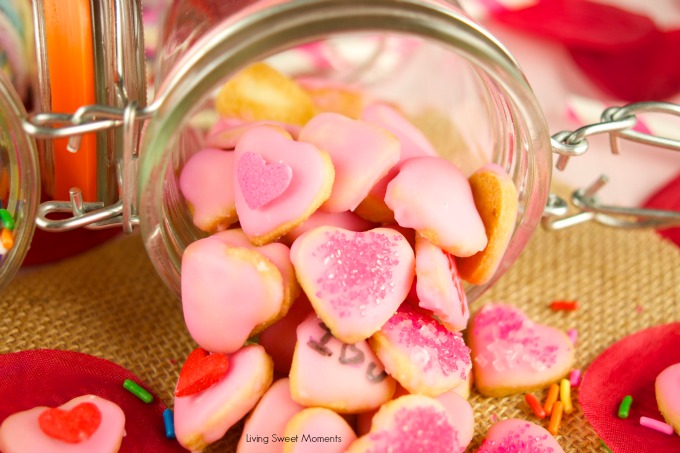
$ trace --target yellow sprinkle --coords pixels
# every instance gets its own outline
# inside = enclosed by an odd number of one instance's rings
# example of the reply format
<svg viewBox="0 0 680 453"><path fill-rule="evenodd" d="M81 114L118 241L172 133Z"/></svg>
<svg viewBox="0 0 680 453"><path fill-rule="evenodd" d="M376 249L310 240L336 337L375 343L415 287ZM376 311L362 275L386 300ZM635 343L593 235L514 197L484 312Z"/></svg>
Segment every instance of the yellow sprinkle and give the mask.
<svg viewBox="0 0 680 453"><path fill-rule="evenodd" d="M571 385L569 379L562 379L560 383L560 400L563 405L564 413L569 414L573 411L573 408L571 396Z"/></svg>

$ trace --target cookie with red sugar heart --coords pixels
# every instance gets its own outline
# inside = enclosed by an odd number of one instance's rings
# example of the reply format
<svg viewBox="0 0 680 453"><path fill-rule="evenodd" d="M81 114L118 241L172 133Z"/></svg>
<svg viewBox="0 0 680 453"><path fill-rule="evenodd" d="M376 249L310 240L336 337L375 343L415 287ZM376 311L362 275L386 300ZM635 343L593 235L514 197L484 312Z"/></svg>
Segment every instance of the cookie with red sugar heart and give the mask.
<svg viewBox="0 0 680 453"><path fill-rule="evenodd" d="M247 67L236 74L222 86L218 94L215 107L220 115L226 117L233 117L248 121L268 120L297 125L303 125L309 121L316 112L316 108L313 103L311 98L297 83L265 63L259 62Z"/></svg>
<svg viewBox="0 0 680 453"><path fill-rule="evenodd" d="M48 452L52 453L91 452L113 453L118 452L125 432L125 415L118 405L105 399L92 395L85 395L73 399L57 408L38 407L11 415L0 426L0 450L7 453Z"/></svg>
<svg viewBox="0 0 680 453"><path fill-rule="evenodd" d="M328 154L311 144L294 141L288 133L277 127L265 125L251 128L243 134L236 145L234 159L235 203L240 225L244 232L255 245L263 245L278 239L303 222L330 196L335 176L333 165Z"/></svg>
<svg viewBox="0 0 680 453"><path fill-rule="evenodd" d="M323 113L316 116L303 127L298 138L301 142L311 143L330 154L335 170L335 179L330 197L322 206L322 210L329 212L353 211L368 194L373 186L400 160L400 142L384 128L359 120L354 120L336 113Z"/></svg>
<svg viewBox="0 0 680 453"><path fill-rule="evenodd" d="M462 172L452 163L440 157L425 156L409 159L400 164L399 172L388 185L385 196L385 203L394 213L396 222L403 227L412 228L438 246L453 255L463 257L472 255L484 249L488 243L483 223L475 206L469 182Z"/></svg>
<svg viewBox="0 0 680 453"><path fill-rule="evenodd" d="M454 257L429 241L425 237L417 236L415 240L416 272L416 292L419 306L430 311L451 331L461 331L466 328L470 316L467 299Z"/></svg>
<svg viewBox="0 0 680 453"><path fill-rule="evenodd" d="M223 354L212 354L202 348L196 348L187 358L181 370L175 391L175 396L186 396L198 393L210 387L220 381L226 375L229 365L229 361L227 356Z"/></svg>
<svg viewBox="0 0 680 453"><path fill-rule="evenodd" d="M185 322L192 337L201 347L209 351L221 353L236 352L253 333L257 327L272 322L280 315L284 299L284 286L282 274L275 265L261 253L248 247L233 247L216 238L208 237L194 242L187 247L182 257L181 276L182 305Z"/></svg>
<svg viewBox="0 0 680 453"><path fill-rule="evenodd" d="M290 393L290 383L288 378L284 378L275 382L262 397L246 421L237 448L237 453L281 453L281 442L273 441L272 436L284 437L288 422L297 414L306 408L292 400ZM264 443L265 437L270 442Z"/></svg>
<svg viewBox="0 0 680 453"><path fill-rule="evenodd" d="M481 285L491 280L504 255L513 233L518 210L518 196L514 183L508 174L499 166L495 164L488 164L473 174L469 179L472 192L476 207L484 224L488 242L484 250L466 258L457 258L456 262L462 278L472 284Z"/></svg>
<svg viewBox="0 0 680 453"><path fill-rule="evenodd" d="M352 428L344 418L331 410L323 408L307 408L298 413L290 419L286 427L284 437L297 439L293 442L285 442L282 453L316 453L322 451L326 453L344 453L351 443L355 441L357 437Z"/></svg>
<svg viewBox="0 0 680 453"><path fill-rule="evenodd" d="M519 309L508 305L486 304L472 318L468 332L468 341L472 351L475 385L483 395L497 397L539 390L563 378L569 373L574 361L574 345L565 333L552 327L534 323Z"/></svg>
<svg viewBox="0 0 680 453"><path fill-rule="evenodd" d="M369 344L383 363L387 372L410 392L434 397L449 391L464 382L471 371L472 365L469 348L465 345L462 335L448 330L436 320L415 310L405 303L369 340Z"/></svg>
<svg viewBox="0 0 680 453"><path fill-rule="evenodd" d="M525 420L513 419L506 419L495 424L489 428L483 441L476 453L495 453L518 452L553 453L564 453L564 451L557 441L546 429Z"/></svg>
<svg viewBox="0 0 680 453"><path fill-rule="evenodd" d="M383 365L365 341L350 344L344 343L333 336L323 323L313 313L297 327L297 341L290 373L291 394L293 399L302 405L324 407L340 413L359 413L377 408L391 398L395 390L396 383L385 371Z"/></svg>
<svg viewBox="0 0 680 453"><path fill-rule="evenodd" d="M238 221L237 216L232 178L234 157L234 153L215 149L209 148L202 150L191 156L182 169L179 178L180 189L189 207L195 225L200 229L209 233L226 228Z"/></svg>
<svg viewBox="0 0 680 453"><path fill-rule="evenodd" d="M182 446L191 451L201 451L210 444L222 438L227 431L252 409L270 386L273 380L273 367L271 359L260 345L249 345L229 356L229 369L221 380L199 393L174 398L174 421L177 440Z"/></svg>
<svg viewBox="0 0 680 453"><path fill-rule="evenodd" d="M656 398L659 410L668 424L672 425L676 433L680 434L680 362L667 368L660 373L656 379L655 384L655 390Z"/></svg>
<svg viewBox="0 0 680 453"><path fill-rule="evenodd" d="M451 415L445 408L443 404L435 399L421 395L406 395L385 404L374 416L370 432L353 443L346 453L361 453L378 452L405 453L419 452L438 453L463 453L468 445L462 442L457 423L457 417ZM469 430L466 424L465 430Z"/></svg>
<svg viewBox="0 0 680 453"><path fill-rule="evenodd" d="M337 338L347 343L354 343L370 337L393 315L408 293L413 279L415 263L414 253L406 238L394 229L378 228L363 232L354 232L335 227L318 227L300 236L291 247L291 258L299 281L318 315Z"/></svg>

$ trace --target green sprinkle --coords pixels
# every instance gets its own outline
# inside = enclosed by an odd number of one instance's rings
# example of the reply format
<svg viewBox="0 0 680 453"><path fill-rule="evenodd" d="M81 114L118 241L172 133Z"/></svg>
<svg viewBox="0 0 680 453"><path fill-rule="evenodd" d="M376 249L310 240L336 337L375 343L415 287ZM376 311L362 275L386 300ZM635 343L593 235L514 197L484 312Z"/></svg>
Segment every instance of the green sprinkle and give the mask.
<svg viewBox="0 0 680 453"><path fill-rule="evenodd" d="M145 389L140 386L136 383L129 379L126 379L123 384L123 387L142 401L148 404L153 401L153 396Z"/></svg>
<svg viewBox="0 0 680 453"><path fill-rule="evenodd" d="M15 227L15 222L11 214L5 209L0 209L0 220L2 223L5 229L10 230L8 231L13 231Z"/></svg>
<svg viewBox="0 0 680 453"><path fill-rule="evenodd" d="M605 452L609 453L613 453L612 451L601 438L600 440L601 444L605 451Z"/></svg>
<svg viewBox="0 0 680 453"><path fill-rule="evenodd" d="M632 396L628 395L626 396L625 396L620 404L618 411L618 417L622 419L627 419L629 416L630 409L632 402L633 401Z"/></svg>

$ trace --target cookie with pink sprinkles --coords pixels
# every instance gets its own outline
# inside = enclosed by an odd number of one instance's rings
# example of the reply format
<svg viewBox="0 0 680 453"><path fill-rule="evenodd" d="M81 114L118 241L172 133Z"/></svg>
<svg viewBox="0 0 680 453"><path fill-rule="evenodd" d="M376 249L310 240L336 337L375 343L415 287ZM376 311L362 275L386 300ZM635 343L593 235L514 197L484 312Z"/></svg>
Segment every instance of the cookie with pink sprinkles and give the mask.
<svg viewBox="0 0 680 453"><path fill-rule="evenodd" d="M524 420L514 419L507 419L494 424L488 431L481 446L476 453L564 453L564 451L555 438L545 429L539 426Z"/></svg>
<svg viewBox="0 0 680 453"><path fill-rule="evenodd" d="M453 389L465 381L471 372L472 364L470 349L466 346L460 333L451 332L436 320L415 310L408 304L404 304L368 342L383 363L388 373L410 392L435 397Z"/></svg>

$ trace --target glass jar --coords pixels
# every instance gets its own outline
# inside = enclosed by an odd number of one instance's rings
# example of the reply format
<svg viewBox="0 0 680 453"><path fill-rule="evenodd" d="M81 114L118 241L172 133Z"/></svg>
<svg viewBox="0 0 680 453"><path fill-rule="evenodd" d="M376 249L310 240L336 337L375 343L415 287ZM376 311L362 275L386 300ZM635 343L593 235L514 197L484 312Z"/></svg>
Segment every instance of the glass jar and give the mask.
<svg viewBox="0 0 680 453"><path fill-rule="evenodd" d="M518 190L519 212L512 240L493 281L481 287L469 286L465 289L471 302L506 271L521 253L545 210L551 172L551 143L545 119L519 66L500 43L465 15L456 2L407 0L317 0L265 1L179 0L169 9L161 36L155 100L142 115L150 117L140 146L136 211L148 253L163 281L179 295L181 257L186 246L206 234L194 227L178 184L179 172L189 157L201 149L206 123L210 124L213 100L217 89L231 76L249 63L264 60L291 76L314 76L330 81L356 85L377 98L395 103L412 119L434 130L440 149L468 174L488 162L497 163L509 172ZM310 46L318 51L309 56Z"/></svg>

